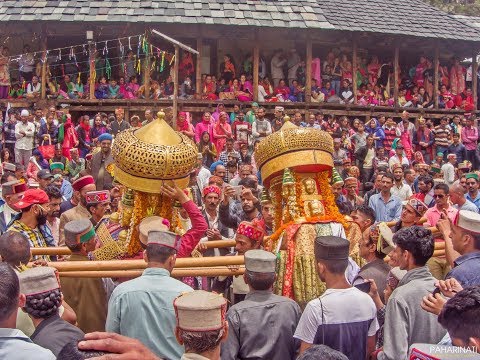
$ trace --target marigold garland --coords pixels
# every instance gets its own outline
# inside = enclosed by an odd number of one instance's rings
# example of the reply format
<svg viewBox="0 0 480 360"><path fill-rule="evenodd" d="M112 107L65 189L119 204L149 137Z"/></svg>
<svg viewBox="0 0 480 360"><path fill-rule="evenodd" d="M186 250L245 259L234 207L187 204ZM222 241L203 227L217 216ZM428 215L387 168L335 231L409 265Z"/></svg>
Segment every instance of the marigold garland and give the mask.
<svg viewBox="0 0 480 360"><path fill-rule="evenodd" d="M302 223L319 223L336 222L340 223L345 227L347 223L343 215L341 215L335 202L335 199L329 183L329 171L324 171L317 174L316 179L319 187L321 196L322 196L325 210L325 215L316 217L305 217L306 221ZM270 237L270 239L272 246L278 247L278 241L283 232L290 226L298 223L294 221L289 222L281 225ZM297 197L297 201L300 211L303 211L303 202L298 195ZM297 176L296 178L296 186L299 182ZM276 215L278 214L277 209L275 209ZM274 194L277 195L278 191Z"/></svg>

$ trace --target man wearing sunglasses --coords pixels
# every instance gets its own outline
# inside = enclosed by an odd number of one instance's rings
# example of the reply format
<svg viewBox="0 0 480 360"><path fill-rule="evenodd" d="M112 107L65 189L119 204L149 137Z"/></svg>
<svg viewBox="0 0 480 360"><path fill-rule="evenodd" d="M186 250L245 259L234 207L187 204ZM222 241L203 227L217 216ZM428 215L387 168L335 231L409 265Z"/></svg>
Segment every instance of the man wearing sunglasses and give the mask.
<svg viewBox="0 0 480 360"><path fill-rule="evenodd" d="M38 189L29 189L25 191L23 198L16 203L15 207L21 211L21 216L11 224L8 230L21 233L23 235L28 239L31 247L46 247L48 242L45 236L48 236L39 228L47 222L49 198L45 191ZM49 256L38 256L32 258L35 260L40 259L49 260Z"/></svg>
<svg viewBox="0 0 480 360"><path fill-rule="evenodd" d="M435 185L434 190L435 206L426 210L424 217L428 220L424 225L427 227L431 227L436 226L437 222L442 218L442 214L446 214L449 219L453 222L457 216L458 210L449 204L449 187L445 184L442 183ZM437 257L432 257L428 260L427 265L430 271L434 277L440 280L443 280L449 271L450 267L444 255ZM435 238L435 242L443 242L443 238Z"/></svg>

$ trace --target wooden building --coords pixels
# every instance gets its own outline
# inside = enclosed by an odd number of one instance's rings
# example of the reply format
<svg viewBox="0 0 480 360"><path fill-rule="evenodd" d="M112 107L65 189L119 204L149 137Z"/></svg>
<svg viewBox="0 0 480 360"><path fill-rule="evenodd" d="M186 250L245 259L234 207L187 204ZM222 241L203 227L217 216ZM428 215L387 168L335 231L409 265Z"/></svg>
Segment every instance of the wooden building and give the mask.
<svg viewBox="0 0 480 360"><path fill-rule="evenodd" d="M383 114L399 115L405 108L394 107L347 105L310 102L311 74L312 59L318 57L323 61L330 50L336 48L348 54L354 68L361 57L377 56L386 61L392 61L394 69L394 97L397 104L399 69L414 66L422 54L433 60L434 68L440 63L447 65L452 57L473 59L473 74L477 73L478 65L476 61L480 48L480 29L470 24L468 20L444 13L420 0L245 0L109 0L101 1L79 0L2 0L0 4L0 43L9 47L11 54L20 54L24 44L30 44L31 50L39 53L43 50L86 43L86 31L93 31L95 42L142 33L149 29L156 29L197 49L199 56L195 58L196 90L201 91L201 74L206 73L217 74L222 57L228 53L239 60L251 53L253 57L253 83L255 100L257 95L259 61L263 57L270 71L270 59L274 50L295 48L306 63L306 100L301 103L282 103L286 110L321 111L334 114L368 117ZM123 105L130 113L150 108L170 106L171 100L92 100L62 100L57 102L70 104L70 111L111 111ZM198 100L179 100L179 106L187 111L200 112L214 108L218 102ZM410 112L436 118L459 111L438 109L438 99L434 109L409 109ZM473 76L471 84L476 102L478 85L477 76ZM151 40L156 46L169 47L152 36ZM39 101L40 105L57 101L44 99ZM278 103L264 103L268 110ZM434 83L438 83L438 75L436 71ZM225 101L228 108L233 102ZM148 74L143 80L149 81Z"/></svg>

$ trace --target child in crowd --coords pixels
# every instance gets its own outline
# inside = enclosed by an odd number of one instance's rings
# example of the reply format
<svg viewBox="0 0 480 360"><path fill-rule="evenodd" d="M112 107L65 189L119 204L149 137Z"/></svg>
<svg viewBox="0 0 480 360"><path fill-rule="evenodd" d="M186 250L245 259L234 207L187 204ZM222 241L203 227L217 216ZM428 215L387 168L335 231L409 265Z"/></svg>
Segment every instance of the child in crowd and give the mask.
<svg viewBox="0 0 480 360"><path fill-rule="evenodd" d="M95 97L98 99L108 99L109 97L109 85L107 84L107 80L105 76L101 76L99 80L99 82L95 91Z"/></svg>
<svg viewBox="0 0 480 360"><path fill-rule="evenodd" d="M116 80L112 78L110 81L110 83L108 86L108 98L113 99L121 99L124 97L123 96L120 92L120 86L118 85Z"/></svg>

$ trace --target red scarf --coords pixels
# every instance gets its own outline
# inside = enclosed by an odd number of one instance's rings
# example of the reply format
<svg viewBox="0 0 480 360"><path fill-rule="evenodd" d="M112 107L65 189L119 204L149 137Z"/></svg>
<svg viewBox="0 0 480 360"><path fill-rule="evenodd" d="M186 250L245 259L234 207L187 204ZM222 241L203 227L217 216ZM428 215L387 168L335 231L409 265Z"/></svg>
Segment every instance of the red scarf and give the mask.
<svg viewBox="0 0 480 360"><path fill-rule="evenodd" d="M85 133L85 140L88 142L90 142L90 125L83 122L81 122L80 125L80 127L84 129Z"/></svg>

